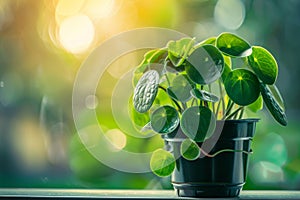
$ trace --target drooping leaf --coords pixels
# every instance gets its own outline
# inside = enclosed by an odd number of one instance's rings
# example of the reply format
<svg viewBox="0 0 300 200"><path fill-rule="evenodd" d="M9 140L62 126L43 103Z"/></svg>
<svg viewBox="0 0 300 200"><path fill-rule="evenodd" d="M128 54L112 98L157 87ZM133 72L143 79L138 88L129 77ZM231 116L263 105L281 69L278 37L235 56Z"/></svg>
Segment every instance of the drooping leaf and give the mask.
<svg viewBox="0 0 300 200"><path fill-rule="evenodd" d="M176 109L170 106L161 106L152 113L150 117L151 125L153 130L158 133L163 134L171 133L173 131L178 127L179 123L180 122L178 113Z"/></svg>
<svg viewBox="0 0 300 200"><path fill-rule="evenodd" d="M251 111L255 113L258 112L258 111L263 109L263 100L261 95L260 95L255 102L254 102L247 106L247 108Z"/></svg>
<svg viewBox="0 0 300 200"><path fill-rule="evenodd" d="M191 160L189 161L196 160L200 155L200 149L198 145L192 140L188 138L181 143L180 149L181 155L187 160Z"/></svg>
<svg viewBox="0 0 300 200"><path fill-rule="evenodd" d="M271 85L274 84L277 78L278 72L278 67L277 63L275 59L270 52L265 49L262 47L257 46L253 46L252 49L252 53L248 58L248 62L251 67L258 77L263 83Z"/></svg>
<svg viewBox="0 0 300 200"><path fill-rule="evenodd" d="M149 110L157 94L158 88L159 79L159 75L157 71L153 70L151 70L144 73L144 74L138 82L134 91L133 101L134 107L138 112L143 113Z"/></svg>
<svg viewBox="0 0 300 200"><path fill-rule="evenodd" d="M259 80L258 79L254 73L246 69L243 69L239 68L241 69L236 69L230 72L226 78L225 77L224 83L225 89L228 95L232 100L235 103L239 105L244 106L248 105L256 101L260 94L259 84Z"/></svg>
<svg viewBox="0 0 300 200"><path fill-rule="evenodd" d="M287 125L287 119L286 115L284 111L274 96L273 92L269 88L266 84L261 83L260 86L261 93L265 104L267 107L269 111L276 121L282 125L285 126Z"/></svg>
<svg viewBox="0 0 300 200"><path fill-rule="evenodd" d="M218 97L215 95L204 90L194 89L192 90L191 91L191 95L196 98L204 101L211 102L215 102L219 101L219 97Z"/></svg>
<svg viewBox="0 0 300 200"><path fill-rule="evenodd" d="M220 78L223 71L224 65L224 59L222 55L216 47L212 45L203 45L193 51L189 57L188 56L186 66L185 68L188 75L190 79L196 83L203 85L212 83L213 82L219 78Z"/></svg>
<svg viewBox="0 0 300 200"><path fill-rule="evenodd" d="M167 151L166 151L162 149L156 149L158 150L154 151L150 160L150 168L154 174L161 177L168 176L172 173L175 168L175 159L173 155Z"/></svg>
<svg viewBox="0 0 300 200"><path fill-rule="evenodd" d="M194 86L195 84L191 81L189 80L188 76L184 74L180 74L174 78L171 84L171 87L167 88L167 92L170 97L176 100L184 103L191 99L191 96L190 91Z"/></svg>
<svg viewBox="0 0 300 200"><path fill-rule="evenodd" d="M242 38L234 34L230 33L223 33L219 35L216 41L216 47L226 55L230 56L231 57L245 57L251 55L252 51L251 45L245 40Z"/></svg>
<svg viewBox="0 0 300 200"><path fill-rule="evenodd" d="M269 85L266 87L268 87L271 93L275 99L276 101L283 111L285 111L285 106L284 101L282 97L280 92L276 86L277 85Z"/></svg>
<svg viewBox="0 0 300 200"><path fill-rule="evenodd" d="M216 120L214 115L210 109L206 107L202 106L194 106L185 110L182 115L180 122L180 126L184 134L190 138L191 139L197 142L201 142L212 135L215 129L216 125Z"/></svg>
<svg viewBox="0 0 300 200"><path fill-rule="evenodd" d="M182 38L182 39L175 41L169 41L167 45L168 50L168 54L169 58L174 66L177 67L183 64L183 63L189 54L191 50L195 43L195 39L191 38Z"/></svg>

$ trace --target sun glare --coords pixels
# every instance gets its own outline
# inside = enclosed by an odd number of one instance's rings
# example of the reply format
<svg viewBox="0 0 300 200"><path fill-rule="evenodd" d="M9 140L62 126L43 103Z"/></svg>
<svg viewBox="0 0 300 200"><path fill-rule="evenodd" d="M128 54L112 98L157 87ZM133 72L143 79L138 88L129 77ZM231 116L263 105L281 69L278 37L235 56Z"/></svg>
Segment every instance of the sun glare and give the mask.
<svg viewBox="0 0 300 200"><path fill-rule="evenodd" d="M94 39L95 33L95 28L92 22L88 16L82 15L74 15L63 20L59 28L59 40L63 47L70 52L76 54L82 53L88 49L92 43Z"/></svg>

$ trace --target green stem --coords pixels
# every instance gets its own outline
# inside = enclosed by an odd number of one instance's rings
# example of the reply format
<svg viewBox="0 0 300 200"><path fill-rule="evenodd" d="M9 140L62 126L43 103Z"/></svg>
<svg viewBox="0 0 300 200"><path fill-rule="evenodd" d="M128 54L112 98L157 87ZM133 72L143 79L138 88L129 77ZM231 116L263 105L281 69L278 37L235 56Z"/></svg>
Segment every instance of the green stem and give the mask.
<svg viewBox="0 0 300 200"><path fill-rule="evenodd" d="M240 112L238 119L242 119L243 118L244 110L245 110L244 107L243 108Z"/></svg>
<svg viewBox="0 0 300 200"><path fill-rule="evenodd" d="M240 107L237 109L236 110L226 117L226 119L229 119L236 115L237 115L237 114L240 110L244 109L244 107Z"/></svg>
<svg viewBox="0 0 300 200"><path fill-rule="evenodd" d="M211 104L212 106L212 110L214 114L215 112L215 102L211 102L213 103ZM211 84L208 85L209 89L209 92L212 93L211 86Z"/></svg>
<svg viewBox="0 0 300 200"><path fill-rule="evenodd" d="M215 114L215 116L218 116L219 111L221 103L222 103L223 102L223 98L222 97L218 103L217 108ZM222 101L222 102L221 102L221 101Z"/></svg>
<svg viewBox="0 0 300 200"><path fill-rule="evenodd" d="M225 114L225 107L224 94L223 93L221 80L219 78L218 82L220 94L222 106L223 110L222 109L223 113L222 115L224 118Z"/></svg>
<svg viewBox="0 0 300 200"><path fill-rule="evenodd" d="M171 99L174 104L175 102L176 107L178 108L179 112L182 112L183 110L183 108L179 105L177 101L176 101L170 97L170 99ZM159 84L159 88L163 90L163 91L167 93L165 88L160 85Z"/></svg>
<svg viewBox="0 0 300 200"><path fill-rule="evenodd" d="M225 114L222 119L224 120L224 119L229 117L227 117L231 111L233 107L234 103L233 101L229 99L227 106L227 109Z"/></svg>
<svg viewBox="0 0 300 200"><path fill-rule="evenodd" d="M227 149L223 149L219 151L215 152L217 153L211 154L210 154L206 152L201 148L200 147L201 152L206 156L211 158L214 157L219 154L225 152L241 152L247 154L251 154L252 152L253 151L248 152L250 151L239 150Z"/></svg>

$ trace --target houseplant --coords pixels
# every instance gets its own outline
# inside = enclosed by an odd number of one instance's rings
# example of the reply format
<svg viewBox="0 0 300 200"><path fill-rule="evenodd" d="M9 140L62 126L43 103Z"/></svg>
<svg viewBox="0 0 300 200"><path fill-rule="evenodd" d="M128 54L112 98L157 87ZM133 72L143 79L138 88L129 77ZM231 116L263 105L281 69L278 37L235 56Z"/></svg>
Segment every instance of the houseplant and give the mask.
<svg viewBox="0 0 300 200"><path fill-rule="evenodd" d="M134 122L139 125L145 124L142 131L152 130L160 134L165 141L165 148L154 151L150 161L150 168L157 176L169 176L172 172L172 183L179 196L203 197L208 196L227 197L238 196L244 184L247 171L248 155L251 151L250 144L255 131L255 126L258 119L246 117L251 113L262 109L264 103L272 116L280 124L286 127L287 121L283 100L275 84L278 73L278 66L272 54L264 48L259 46L251 46L246 40L232 33L223 33L218 36L209 38L201 42L197 42L195 38L185 38L175 41L169 41L164 48L151 50L144 55L144 59L134 72L133 80L134 92L132 100L133 107L131 115Z"/></svg>

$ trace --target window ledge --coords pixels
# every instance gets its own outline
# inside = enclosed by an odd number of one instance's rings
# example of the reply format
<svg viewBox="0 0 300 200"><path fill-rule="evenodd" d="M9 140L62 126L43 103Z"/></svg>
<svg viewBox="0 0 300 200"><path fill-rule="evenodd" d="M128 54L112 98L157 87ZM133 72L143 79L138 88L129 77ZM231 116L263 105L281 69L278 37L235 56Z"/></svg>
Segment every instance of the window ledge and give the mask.
<svg viewBox="0 0 300 200"><path fill-rule="evenodd" d="M0 191L0 199L39 199L148 199L180 199L173 190L105 190L71 189L18 189L6 189L2 188ZM251 190L246 191L242 191L239 198L231 198L234 199L248 199L246 200L255 199L300 199L300 191L277 191ZM193 199L191 198L183 198L186 199ZM210 198L211 200L214 198Z"/></svg>

